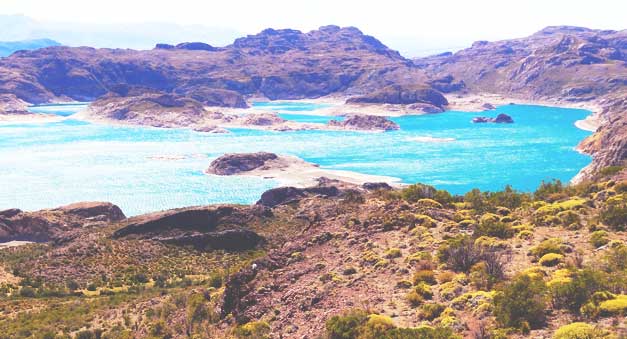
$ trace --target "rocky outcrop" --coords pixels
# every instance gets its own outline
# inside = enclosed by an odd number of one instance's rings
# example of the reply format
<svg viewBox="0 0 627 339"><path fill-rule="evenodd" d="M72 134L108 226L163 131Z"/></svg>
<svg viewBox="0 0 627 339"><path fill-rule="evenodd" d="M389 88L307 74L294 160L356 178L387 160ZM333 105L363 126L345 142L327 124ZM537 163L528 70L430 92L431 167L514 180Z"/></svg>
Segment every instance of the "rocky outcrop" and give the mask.
<svg viewBox="0 0 627 339"><path fill-rule="evenodd" d="M245 108L249 107L244 98L241 94L236 91L221 89L202 87L198 87L185 90L182 94L186 94L191 98L200 102L206 106L219 107L224 107Z"/></svg>
<svg viewBox="0 0 627 339"><path fill-rule="evenodd" d="M282 187L271 189L263 193L259 201L257 201L257 205L260 205L272 208L273 207L298 201L303 198L308 196L317 195L328 197L338 196L340 194L340 190L334 186L324 186L320 186L304 188L288 187Z"/></svg>
<svg viewBox="0 0 627 339"><path fill-rule="evenodd" d="M369 115L352 114L346 115L345 119L340 121L336 120L331 120L328 124L329 126L345 128L345 129L369 131L391 131L400 129L399 125L385 117Z"/></svg>
<svg viewBox="0 0 627 339"><path fill-rule="evenodd" d="M65 206L50 210L45 210L34 212L25 212L18 209L12 209L0 211L0 242L16 240L43 242L71 238L67 235L78 229L82 229L88 225L97 226L104 226L108 223L122 221L125 217L119 207L110 203L102 202L86 202Z"/></svg>
<svg viewBox="0 0 627 339"><path fill-rule="evenodd" d="M257 153L249 153L227 154L223 155L212 161L209 167L205 172L209 174L222 175L232 175L257 169L264 166L267 161L274 160L278 158L276 154L264 152L259 152Z"/></svg>
<svg viewBox="0 0 627 339"><path fill-rule="evenodd" d="M246 228L248 224L258 218L258 213L254 208L233 206L219 206L212 206L177 209L143 215L131 218L112 234L114 239L128 238L149 239L175 245L186 246L192 246L199 250L217 250L240 251L252 249L263 243L263 238L253 231Z"/></svg>
<svg viewBox="0 0 627 339"><path fill-rule="evenodd" d="M280 117L274 113L263 113L259 114L251 114L246 116L243 121L243 124L249 126L271 126L281 124L286 122L286 120Z"/></svg>
<svg viewBox="0 0 627 339"><path fill-rule="evenodd" d="M392 85L367 95L349 98L346 103L368 103L405 105L418 103L429 104L437 107L442 108L448 104L447 99L438 91L428 87L403 86L399 85Z"/></svg>
<svg viewBox="0 0 627 339"><path fill-rule="evenodd" d="M472 119L473 124L474 123L514 123L514 121L512 117L506 114L498 114L496 118L492 118L481 116L483 117L476 117Z"/></svg>

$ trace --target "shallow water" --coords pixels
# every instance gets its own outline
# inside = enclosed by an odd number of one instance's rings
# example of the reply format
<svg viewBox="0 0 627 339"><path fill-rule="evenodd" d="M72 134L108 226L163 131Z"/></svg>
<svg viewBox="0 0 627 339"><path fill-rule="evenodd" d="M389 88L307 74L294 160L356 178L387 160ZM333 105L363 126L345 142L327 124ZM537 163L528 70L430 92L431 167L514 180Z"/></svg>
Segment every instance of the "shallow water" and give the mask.
<svg viewBox="0 0 627 339"><path fill-rule="evenodd" d="M225 153L264 151L295 155L326 168L357 171L363 173L399 177L406 183L423 182L458 193L477 187L483 190L498 190L508 183L521 190L533 191L540 181L556 178L567 181L590 162L590 158L575 151L574 146L590 133L576 128L574 122L587 116L590 111L537 106L507 105L481 115L510 114L516 122L510 125L496 124L473 124L469 121L478 113L446 112L441 114L393 118L401 127L400 131L381 133L368 133L341 131L311 131L277 132L235 129L229 134L209 134L180 129L164 129L97 125L70 119L53 123L0 125L0 209L15 207L30 210L53 207L78 201L95 200L116 202L129 216L162 209L222 202L249 203L256 201L262 192L277 185L276 181L250 177L216 177L202 174L212 159ZM318 105L273 102L271 110L281 111L284 118L307 122L324 122L331 118L307 115L304 106L314 110ZM36 107L33 111L69 115L85 106L52 105ZM434 138L455 138L453 142L423 142L414 140ZM263 109L269 109L270 103L263 103Z"/></svg>

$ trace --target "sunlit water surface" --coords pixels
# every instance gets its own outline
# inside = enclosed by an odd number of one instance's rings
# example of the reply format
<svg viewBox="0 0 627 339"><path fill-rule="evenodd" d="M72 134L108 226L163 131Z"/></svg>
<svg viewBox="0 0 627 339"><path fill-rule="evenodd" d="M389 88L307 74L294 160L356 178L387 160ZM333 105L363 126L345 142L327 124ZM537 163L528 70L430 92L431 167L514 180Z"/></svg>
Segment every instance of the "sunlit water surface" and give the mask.
<svg viewBox="0 0 627 339"><path fill-rule="evenodd" d="M169 208L225 202L234 203L251 203L257 200L262 192L277 185L276 181L250 177L219 177L202 174L211 161L224 153L266 151L297 156L326 168L397 177L406 183L423 182L460 194L476 187L485 190L497 190L508 184L525 191L534 190L540 181L556 178L567 181L590 162L590 158L575 151L575 145L590 133L576 128L574 122L587 116L590 111L536 106L508 105L483 114L491 116L505 112L514 118L515 124L473 124L469 121L478 113L449 111L441 114L393 118L401 127L400 131L377 133L333 131L311 131L279 132L233 129L230 134L210 134L181 129L164 129L99 125L70 119L72 114L84 108L85 104L34 106L33 112L53 113L69 117L61 122L0 125L0 209L15 207L30 210L54 207L78 201L110 201L120 206L128 216ZM278 111L282 117L303 122L327 122L331 117L308 116L306 112L323 106L311 103L255 103L255 108ZM434 138L448 138L449 142L425 142Z"/></svg>

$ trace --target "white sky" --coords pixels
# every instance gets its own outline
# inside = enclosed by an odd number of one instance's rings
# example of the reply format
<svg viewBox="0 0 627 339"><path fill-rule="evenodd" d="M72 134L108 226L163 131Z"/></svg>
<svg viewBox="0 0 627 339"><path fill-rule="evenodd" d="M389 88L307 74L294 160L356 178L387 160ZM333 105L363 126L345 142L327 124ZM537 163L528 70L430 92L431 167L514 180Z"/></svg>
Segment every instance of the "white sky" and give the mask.
<svg viewBox="0 0 627 339"><path fill-rule="evenodd" d="M250 1L234 0L38 0L0 0L0 14L21 14L44 21L82 22L87 23L123 23L168 22L183 24L200 24L208 26L230 28L250 35L268 27L279 28L293 28L307 31L329 23L344 26L356 26L366 33L373 35L392 47L403 50L423 50L462 47L476 40L493 40L526 36L548 25L574 25L606 29L625 29L627 25L627 0L409 0L405 1L397 0L256 0Z"/></svg>

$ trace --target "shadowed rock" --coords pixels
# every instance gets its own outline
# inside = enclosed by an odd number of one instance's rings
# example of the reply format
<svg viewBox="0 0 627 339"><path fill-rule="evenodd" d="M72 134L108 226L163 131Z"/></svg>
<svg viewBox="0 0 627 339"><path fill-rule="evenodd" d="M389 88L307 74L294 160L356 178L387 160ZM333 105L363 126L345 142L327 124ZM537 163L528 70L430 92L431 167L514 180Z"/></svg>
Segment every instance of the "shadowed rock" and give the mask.
<svg viewBox="0 0 627 339"><path fill-rule="evenodd" d="M320 195L330 197L338 196L340 194L340 190L334 186L319 186L317 187L304 188L286 187L282 187L271 189L263 193L257 204L268 207L272 207L297 201L309 195Z"/></svg>
<svg viewBox="0 0 627 339"><path fill-rule="evenodd" d="M226 154L212 161L206 172L210 174L223 175L231 175L243 172L251 171L261 167L269 160L274 160L278 158L276 154L265 152L260 152L256 153L248 153Z"/></svg>
<svg viewBox="0 0 627 339"><path fill-rule="evenodd" d="M255 249L259 244L263 242L263 238L253 231L242 229L231 229L217 232L196 234L187 234L173 237L157 238L153 239L175 245L190 245L199 250L212 250L221 249L229 251L241 251Z"/></svg>

